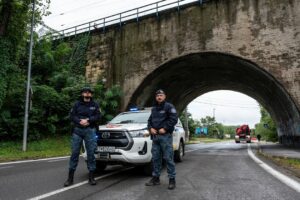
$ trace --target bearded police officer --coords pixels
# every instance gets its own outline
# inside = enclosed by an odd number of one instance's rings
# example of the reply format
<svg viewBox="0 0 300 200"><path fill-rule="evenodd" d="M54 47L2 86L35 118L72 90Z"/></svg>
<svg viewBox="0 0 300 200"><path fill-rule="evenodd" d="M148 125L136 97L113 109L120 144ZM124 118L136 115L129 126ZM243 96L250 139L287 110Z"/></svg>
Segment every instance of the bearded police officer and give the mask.
<svg viewBox="0 0 300 200"><path fill-rule="evenodd" d="M172 104L165 101L166 95L164 91L160 89L160 90L156 91L156 102L151 111L151 114L148 120L148 128L151 134L152 140L153 141L152 146L152 162L153 166L152 179L146 183L146 186L152 186L160 184L160 177L162 161L162 155L165 160L167 165L167 169L169 180L169 184L168 189L174 189L176 186L175 178L176 174L175 169L175 164L173 158L173 141L172 134L174 130L174 126L176 125L178 120L177 113L175 108Z"/></svg>
<svg viewBox="0 0 300 200"><path fill-rule="evenodd" d="M72 152L69 163L69 175L67 180L64 184L65 187L73 184L74 173L76 169L78 162L80 151L82 144L84 140L87 153L87 167L89 171L89 185L96 185L96 182L94 178L94 172L96 168L96 163L95 159L94 152L96 148L96 122L100 120L100 114L99 107L97 103L93 101L92 96L92 89L89 87L84 87L81 91L81 99L75 103L71 111L70 118L74 125L72 136Z"/></svg>

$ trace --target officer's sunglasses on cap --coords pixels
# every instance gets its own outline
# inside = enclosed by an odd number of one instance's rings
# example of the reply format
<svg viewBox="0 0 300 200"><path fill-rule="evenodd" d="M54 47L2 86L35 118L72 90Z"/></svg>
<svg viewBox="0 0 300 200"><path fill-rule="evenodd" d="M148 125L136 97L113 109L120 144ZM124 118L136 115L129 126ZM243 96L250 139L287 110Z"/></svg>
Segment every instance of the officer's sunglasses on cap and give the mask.
<svg viewBox="0 0 300 200"><path fill-rule="evenodd" d="M162 90L160 89L156 91L156 96L161 95L165 95L165 92Z"/></svg>

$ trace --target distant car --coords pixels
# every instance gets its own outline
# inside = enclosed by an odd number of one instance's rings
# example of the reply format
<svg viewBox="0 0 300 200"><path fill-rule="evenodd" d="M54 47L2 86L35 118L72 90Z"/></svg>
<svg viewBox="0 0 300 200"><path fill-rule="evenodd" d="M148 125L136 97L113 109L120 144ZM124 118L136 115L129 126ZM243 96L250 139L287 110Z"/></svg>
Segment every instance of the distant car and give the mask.
<svg viewBox="0 0 300 200"><path fill-rule="evenodd" d="M98 171L104 170L107 165L120 164L126 165L141 166L143 167L145 173L151 175L152 169L151 161L152 157L151 151L152 145L152 141L147 126L148 119L151 113L151 109L149 108L144 110L135 110L128 112L122 112L110 121L107 125L99 126L99 131L97 134L97 150L95 154L97 167ZM174 161L180 162L183 160L185 145L185 132L181 122L179 119L173 134ZM83 152L83 156L87 161L87 155Z"/></svg>

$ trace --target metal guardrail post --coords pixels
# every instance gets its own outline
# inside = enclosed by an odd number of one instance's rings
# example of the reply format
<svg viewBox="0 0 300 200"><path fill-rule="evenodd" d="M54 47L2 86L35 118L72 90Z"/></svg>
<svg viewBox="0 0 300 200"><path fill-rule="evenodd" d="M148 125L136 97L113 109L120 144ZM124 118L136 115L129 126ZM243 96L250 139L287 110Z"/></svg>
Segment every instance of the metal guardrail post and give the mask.
<svg viewBox="0 0 300 200"><path fill-rule="evenodd" d="M122 25L122 20L121 22L122 19L122 15L121 17L122 13L120 13L119 22L120 28Z"/></svg>
<svg viewBox="0 0 300 200"><path fill-rule="evenodd" d="M139 8L137 8L137 16L136 21L139 22Z"/></svg>
<svg viewBox="0 0 300 200"><path fill-rule="evenodd" d="M203 0L199 0L199 4L202 5L203 4Z"/></svg>
<svg viewBox="0 0 300 200"><path fill-rule="evenodd" d="M75 32L74 30L75 34L75 38L76 37L77 31L77 25L75 28Z"/></svg>
<svg viewBox="0 0 300 200"><path fill-rule="evenodd" d="M179 5L180 0L178 0L177 3L177 11L180 12L180 3Z"/></svg>
<svg viewBox="0 0 300 200"><path fill-rule="evenodd" d="M88 23L89 28L88 29L90 33L90 27L91 29L90 23L91 22Z"/></svg>

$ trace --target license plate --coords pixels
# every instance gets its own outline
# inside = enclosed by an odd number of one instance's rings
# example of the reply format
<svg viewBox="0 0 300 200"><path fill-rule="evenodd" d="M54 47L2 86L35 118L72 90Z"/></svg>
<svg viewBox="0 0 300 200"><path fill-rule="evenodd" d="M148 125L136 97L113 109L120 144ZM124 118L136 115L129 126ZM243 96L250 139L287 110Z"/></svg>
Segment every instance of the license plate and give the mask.
<svg viewBox="0 0 300 200"><path fill-rule="evenodd" d="M99 158L102 160L108 160L109 158L109 153L99 153Z"/></svg>
<svg viewBox="0 0 300 200"><path fill-rule="evenodd" d="M115 147L111 146L99 146L98 149L99 152L109 152L110 153L115 152Z"/></svg>

